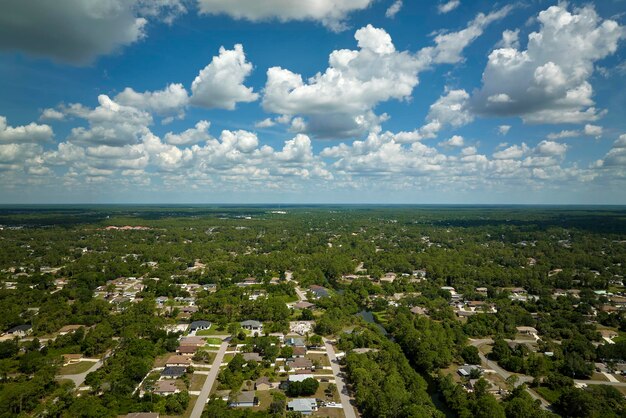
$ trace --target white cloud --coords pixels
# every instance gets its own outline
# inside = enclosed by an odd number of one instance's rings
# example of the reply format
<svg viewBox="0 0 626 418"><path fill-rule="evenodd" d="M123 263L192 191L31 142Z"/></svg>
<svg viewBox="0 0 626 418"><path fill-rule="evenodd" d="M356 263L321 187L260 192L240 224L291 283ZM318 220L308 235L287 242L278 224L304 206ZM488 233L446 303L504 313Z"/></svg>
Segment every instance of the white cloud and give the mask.
<svg viewBox="0 0 626 418"><path fill-rule="evenodd" d="M516 49L520 47L519 36L520 29L514 30L505 30L502 34L502 39L497 45L498 47L505 48L512 48Z"/></svg>
<svg viewBox="0 0 626 418"><path fill-rule="evenodd" d="M498 128L498 130L499 134L504 136L507 135L511 128L511 126L509 125L500 125Z"/></svg>
<svg viewBox="0 0 626 418"><path fill-rule="evenodd" d="M434 39L436 46L423 48L419 53L420 59L426 63L443 64L455 64L463 61L462 52L467 46L483 34L484 29L490 24L507 16L513 8L513 6L506 6L488 14L479 13L468 25L465 29L455 32L444 33L437 35Z"/></svg>
<svg viewBox="0 0 626 418"><path fill-rule="evenodd" d="M40 120L63 120L65 116L63 113L57 110L50 108L46 108L42 113L40 117Z"/></svg>
<svg viewBox="0 0 626 418"><path fill-rule="evenodd" d="M0 144L8 144L41 143L46 142L51 140L53 136L53 131L51 127L47 125L40 125L33 122L27 125L14 127L8 126L6 117L0 115Z"/></svg>
<svg viewBox="0 0 626 418"><path fill-rule="evenodd" d="M291 0L198 0L199 13L204 14L225 14L237 19L246 19L254 22L275 19L283 22L293 20L299 21L310 20L320 22L330 29L337 31L345 28L345 20L351 12L366 9L374 0L309 0L301 2L295 2Z"/></svg>
<svg viewBox="0 0 626 418"><path fill-rule="evenodd" d="M555 139L560 139L577 137L584 136L591 136L599 139L602 135L603 127L589 124L586 124L582 130L563 130L557 133L551 133L547 135L547 138L552 140Z"/></svg>
<svg viewBox="0 0 626 418"><path fill-rule="evenodd" d="M403 5L403 1L401 0L396 0L394 3L389 6L384 15L388 18L394 18L396 15L401 9Z"/></svg>
<svg viewBox="0 0 626 418"><path fill-rule="evenodd" d="M175 113L180 113L188 103L189 99L187 91L182 84L174 83L167 86L165 89L157 91L148 91L141 93L136 92L133 88L128 87L114 97L114 101L122 105L128 106L132 106L138 109L154 112L161 115Z"/></svg>
<svg viewBox="0 0 626 418"><path fill-rule="evenodd" d="M300 75L279 67L271 67L267 73L267 82L264 90L263 105L265 110L283 115L303 115L308 117L307 125L311 133L329 136L348 136L377 124L380 119L370 111L376 104L392 99L404 100L410 96L414 87L418 82L417 73L421 63L408 52L397 52L389 35L383 30L369 25L356 31L355 38L358 42L359 50L338 50L331 53L329 59L329 66L324 73L319 73L305 82Z"/></svg>
<svg viewBox="0 0 626 418"><path fill-rule="evenodd" d="M482 114L499 116L520 115L526 123L577 123L596 120L603 115L603 111L595 110L592 98L593 89L589 81L594 69L594 62L612 54L616 51L619 40L625 35L623 29L613 20L602 20L591 6L585 6L570 13L565 2L539 13L538 20L541 26L539 31L529 34L527 50L519 50L516 42L509 35L509 46L492 51L483 75L483 87L473 95L473 110Z"/></svg>
<svg viewBox="0 0 626 418"><path fill-rule="evenodd" d="M452 136L452 137L445 141L440 142L438 145L443 147L446 148L454 148L463 147L465 144L463 136L457 135Z"/></svg>
<svg viewBox="0 0 626 418"><path fill-rule="evenodd" d="M0 49L24 51L33 55L47 57L59 61L82 65L90 63L98 56L112 53L120 48L134 43L146 36L145 29L148 19L161 19L169 21L185 10L181 0L161 0L156 2L151 0L66 0L62 1L30 0L4 2L0 16Z"/></svg>
<svg viewBox="0 0 626 418"><path fill-rule="evenodd" d="M255 125L256 128L268 128L276 125L276 121L275 123L271 118L266 118L266 119L256 122Z"/></svg>
<svg viewBox="0 0 626 418"><path fill-rule="evenodd" d="M586 124L583 131L585 135L590 136L592 136L596 138L600 138L602 135L603 131L603 127L589 124Z"/></svg>
<svg viewBox="0 0 626 418"><path fill-rule="evenodd" d="M609 152L605 155L604 159L600 161L598 165L601 167L610 168L619 168L623 169L626 168L626 134L622 134L614 143L612 147ZM626 173L622 171L621 175L624 176Z"/></svg>
<svg viewBox="0 0 626 418"><path fill-rule="evenodd" d="M498 151L493 154L493 158L497 160L502 160L519 159L529 152L528 146L524 142L520 145L513 145L500 151Z"/></svg>
<svg viewBox="0 0 626 418"><path fill-rule="evenodd" d="M206 142L212 138L208 132L210 126L210 122L202 120L197 123L194 128L190 128L179 134L176 134L172 132L167 133L164 138L165 142L171 145L186 146Z"/></svg>
<svg viewBox="0 0 626 418"><path fill-rule="evenodd" d="M461 4L460 0L451 0L444 3L439 4L438 6L438 10L440 14L444 14L448 13L457 8Z"/></svg>
<svg viewBox="0 0 626 418"><path fill-rule="evenodd" d="M425 137L434 137L439 130L447 126L458 127L465 125L473 121L473 116L469 111L467 106L469 98L469 94L464 90L448 90L445 95L442 95L436 102L431 105L426 119L429 124L422 128L421 130Z"/></svg>
<svg viewBox="0 0 626 418"><path fill-rule="evenodd" d="M563 157L567 149L567 144L558 143L553 141L549 141L543 140L545 141L540 142L535 149L537 153L543 156L556 156Z"/></svg>
<svg viewBox="0 0 626 418"><path fill-rule="evenodd" d="M238 102L252 102L258 100L258 94L253 92L253 88L247 87L242 82L249 76L253 68L252 64L246 61L245 53L241 44L236 44L233 50L227 50L220 46L219 56L214 56L211 63L204 68L193 81L191 103L198 106L209 108L218 108L234 110Z"/></svg>

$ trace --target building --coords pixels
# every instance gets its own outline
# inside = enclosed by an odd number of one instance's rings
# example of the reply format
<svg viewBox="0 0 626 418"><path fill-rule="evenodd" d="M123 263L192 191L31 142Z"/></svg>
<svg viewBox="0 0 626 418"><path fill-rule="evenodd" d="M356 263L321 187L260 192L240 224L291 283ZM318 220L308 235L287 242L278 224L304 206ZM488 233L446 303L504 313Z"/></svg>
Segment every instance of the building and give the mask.
<svg viewBox="0 0 626 418"><path fill-rule="evenodd" d="M166 367L182 367L186 368L192 364L192 362L191 358L186 356L180 355L172 355L167 359L166 363Z"/></svg>
<svg viewBox="0 0 626 418"><path fill-rule="evenodd" d="M79 329L85 327L82 325L65 325L67 326L63 326L59 331L59 335L64 335L75 332Z"/></svg>
<svg viewBox="0 0 626 418"><path fill-rule="evenodd" d="M293 375L288 375L288 383L297 382L301 382L309 378L314 378L314 374L291 374Z"/></svg>
<svg viewBox="0 0 626 418"><path fill-rule="evenodd" d="M264 376L256 380L255 385L255 390L260 391L264 391L278 388L279 386L279 382L272 382L269 378Z"/></svg>
<svg viewBox="0 0 626 418"><path fill-rule="evenodd" d="M17 336L18 337L23 337L31 333L32 331L32 326L30 325L18 325L6 331L5 335Z"/></svg>
<svg viewBox="0 0 626 418"><path fill-rule="evenodd" d="M205 345L205 341L203 338L194 336L190 336L181 339L180 344L182 346L192 346L201 347Z"/></svg>
<svg viewBox="0 0 626 418"><path fill-rule="evenodd" d="M458 368L457 371L458 374L463 377L470 377L471 375L474 371L478 371L479 374L482 373L482 369L480 366L476 365L465 365Z"/></svg>
<svg viewBox="0 0 626 418"><path fill-rule="evenodd" d="M262 333L262 331L263 327L261 322L254 320L248 320L240 322L240 325L243 329L251 331L251 332Z"/></svg>
<svg viewBox="0 0 626 418"><path fill-rule="evenodd" d="M518 333L524 335L529 335L534 336L538 334L538 332L534 327L526 326L520 326L516 327Z"/></svg>
<svg viewBox="0 0 626 418"><path fill-rule="evenodd" d="M288 411L300 412L304 415L309 415L318 410L316 399L312 398L299 398L288 402L287 407Z"/></svg>
<svg viewBox="0 0 626 418"><path fill-rule="evenodd" d="M293 353L292 357L297 358L301 358L306 356L307 351L306 347L295 346L294 348L293 346Z"/></svg>
<svg viewBox="0 0 626 418"><path fill-rule="evenodd" d="M182 377L186 372L186 367L174 366L172 367L165 367L161 373L161 377L165 379L176 379Z"/></svg>
<svg viewBox="0 0 626 418"><path fill-rule="evenodd" d="M64 354L62 355L64 363L64 366L78 363L83 359L83 355L81 354Z"/></svg>
<svg viewBox="0 0 626 418"><path fill-rule="evenodd" d="M198 349L198 346L192 345L181 345L177 348L176 352L181 355L192 355L196 353Z"/></svg>
<svg viewBox="0 0 626 418"><path fill-rule="evenodd" d="M236 399L231 402L229 406L234 407L252 407L257 406L259 402L255 395L255 391L242 391L237 397Z"/></svg>
<svg viewBox="0 0 626 418"><path fill-rule="evenodd" d="M304 358L294 358L296 359L291 359L287 361L287 363L291 369L296 370L312 370L313 366L313 364L310 359Z"/></svg>
<svg viewBox="0 0 626 418"><path fill-rule="evenodd" d="M317 285L311 285L309 289L312 294L313 292L313 294L315 298L319 298L328 297L329 293L327 289L321 286Z"/></svg>
<svg viewBox="0 0 626 418"><path fill-rule="evenodd" d="M293 305L294 308L299 309L311 309L315 307L315 304L311 303L307 301L301 301Z"/></svg>
<svg viewBox="0 0 626 418"><path fill-rule="evenodd" d="M245 361L255 361L260 362L264 359L259 355L261 354L254 352L251 352L247 353L242 353L242 355Z"/></svg>
<svg viewBox="0 0 626 418"><path fill-rule="evenodd" d="M180 389L176 386L175 382L171 381L160 380L155 383L155 387L153 391L156 394L167 396L173 394L180 392Z"/></svg>
<svg viewBox="0 0 626 418"><path fill-rule="evenodd" d="M190 332L195 332L203 330L207 330L210 329L211 325L212 325L211 322L203 320L198 320L200 321L195 321L190 324L189 329Z"/></svg>
<svg viewBox="0 0 626 418"><path fill-rule="evenodd" d="M291 337L286 339L285 342L286 345L294 347L305 347L305 342L303 338L295 338Z"/></svg>

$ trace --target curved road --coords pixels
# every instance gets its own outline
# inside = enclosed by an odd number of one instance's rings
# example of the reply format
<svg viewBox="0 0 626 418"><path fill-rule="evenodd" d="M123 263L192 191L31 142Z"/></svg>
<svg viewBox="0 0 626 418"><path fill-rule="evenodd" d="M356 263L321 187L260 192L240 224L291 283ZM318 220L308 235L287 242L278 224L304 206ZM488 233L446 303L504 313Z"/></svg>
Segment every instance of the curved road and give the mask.
<svg viewBox="0 0 626 418"><path fill-rule="evenodd" d="M219 349L212 365L210 371L197 399L191 414L189 418L200 418L208 399L212 387L218 374L226 351L229 343L228 339L225 339Z"/></svg>

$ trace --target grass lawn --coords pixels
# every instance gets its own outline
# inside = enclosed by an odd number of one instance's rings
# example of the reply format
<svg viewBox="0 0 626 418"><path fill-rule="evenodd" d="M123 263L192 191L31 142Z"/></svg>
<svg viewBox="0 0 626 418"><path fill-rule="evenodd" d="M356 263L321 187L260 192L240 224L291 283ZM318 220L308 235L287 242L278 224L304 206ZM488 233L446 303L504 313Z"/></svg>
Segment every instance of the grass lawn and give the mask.
<svg viewBox="0 0 626 418"><path fill-rule="evenodd" d="M218 330L213 328L209 328L211 329L197 331L196 334L198 336L203 336L222 335L229 335L229 333L226 329L224 330Z"/></svg>
<svg viewBox="0 0 626 418"><path fill-rule="evenodd" d="M345 415L342 408L320 408L320 409L312 414L312 416L320 417L337 418L343 418L346 416Z"/></svg>
<svg viewBox="0 0 626 418"><path fill-rule="evenodd" d="M321 399L328 402L334 401L335 402L340 402L340 399L339 394L337 389L335 389L331 397L330 397L326 394L326 390L330 384L331 383L327 383L323 382L321 384L320 382L318 389L313 397L316 398Z"/></svg>
<svg viewBox="0 0 626 418"><path fill-rule="evenodd" d="M218 338L207 338L206 340L206 344L214 345L218 345L218 346L222 344L222 340Z"/></svg>
<svg viewBox="0 0 626 418"><path fill-rule="evenodd" d="M196 402L197 396L190 396L190 400L188 406L186 410L183 414L178 416L172 415L161 415L161 418L189 418L191 415L193 409Z"/></svg>
<svg viewBox="0 0 626 418"><path fill-rule="evenodd" d="M592 380L599 381L603 381L607 382L609 381L605 375L601 373L595 372L594 372L591 377L590 379Z"/></svg>
<svg viewBox="0 0 626 418"><path fill-rule="evenodd" d="M156 358L153 367L165 367L165 365L167 361L170 356L176 355L176 353L167 353Z"/></svg>
<svg viewBox="0 0 626 418"><path fill-rule="evenodd" d="M271 392L276 392L276 390L270 391L271 390L268 390L264 391L257 391L255 392L256 396L259 400L259 405L253 408L253 410L264 410L268 408L273 399Z"/></svg>
<svg viewBox="0 0 626 418"><path fill-rule="evenodd" d="M535 391L550 403L552 403L556 402L556 401L560 395L560 391L556 391L543 386L538 386L540 387L532 388Z"/></svg>
<svg viewBox="0 0 626 418"><path fill-rule="evenodd" d="M310 353L305 356L313 362L317 360L322 366L330 366L330 362L327 355L323 354L319 354L315 353L311 354Z"/></svg>
<svg viewBox="0 0 626 418"><path fill-rule="evenodd" d="M379 312L373 312L373 316L376 322L384 326L389 324L388 323L389 319L388 320L388 315L386 311L383 311Z"/></svg>
<svg viewBox="0 0 626 418"><path fill-rule="evenodd" d="M190 385L190 391L200 391L205 382L207 378L207 375L201 374L193 374L191 378Z"/></svg>
<svg viewBox="0 0 626 418"><path fill-rule="evenodd" d="M234 354L230 353L224 355L223 362L226 363L230 362L234 357Z"/></svg>
<svg viewBox="0 0 626 418"><path fill-rule="evenodd" d="M97 363L91 362L79 362L77 363L68 365L62 367L59 371L59 375L70 375L84 373Z"/></svg>

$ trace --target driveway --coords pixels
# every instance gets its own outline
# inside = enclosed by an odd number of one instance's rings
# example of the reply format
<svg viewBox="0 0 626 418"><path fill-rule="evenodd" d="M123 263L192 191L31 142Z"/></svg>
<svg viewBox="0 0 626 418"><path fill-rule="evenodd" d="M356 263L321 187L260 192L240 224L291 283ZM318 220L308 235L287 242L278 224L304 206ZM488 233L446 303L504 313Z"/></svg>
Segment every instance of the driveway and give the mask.
<svg viewBox="0 0 626 418"><path fill-rule="evenodd" d="M330 344L326 338L324 338L325 345L331 365L332 370L335 377L335 383L339 392L341 402L345 416L345 418L356 418L356 414L352 405L350 401L350 397L347 390L346 386L340 372L340 368L335 355L334 347Z"/></svg>
<svg viewBox="0 0 626 418"><path fill-rule="evenodd" d="M209 396L211 390L219 372L221 363L222 364L229 342L228 340L224 340L219 349L210 370L205 382L193 408L190 418L200 418Z"/></svg>
<svg viewBox="0 0 626 418"><path fill-rule="evenodd" d="M84 372L79 374L65 375L59 375L55 377L58 380L63 379L67 379L73 381L77 390L84 382L88 374L100 368L103 364L103 360L97 360L91 368Z"/></svg>

